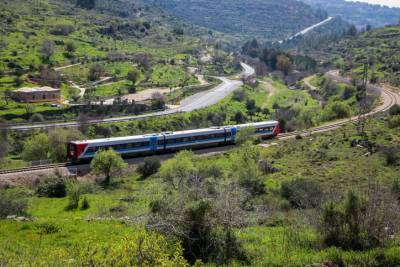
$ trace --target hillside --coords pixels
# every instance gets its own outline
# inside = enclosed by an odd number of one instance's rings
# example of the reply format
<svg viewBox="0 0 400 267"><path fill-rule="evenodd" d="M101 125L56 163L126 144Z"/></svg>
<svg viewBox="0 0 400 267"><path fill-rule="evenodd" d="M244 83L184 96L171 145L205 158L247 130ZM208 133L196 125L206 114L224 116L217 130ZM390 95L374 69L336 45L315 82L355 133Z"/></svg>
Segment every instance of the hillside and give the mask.
<svg viewBox="0 0 400 267"><path fill-rule="evenodd" d="M317 50L310 49L307 53L314 55L318 54L320 58L329 58L336 59L335 66L346 72L354 71L356 73L362 73L364 62L369 62L370 66L370 71L369 73L371 81L388 82L396 86L400 86L400 52L399 48L400 40L400 26L390 26L365 32L353 37L349 36L326 45L327 46L319 46Z"/></svg>
<svg viewBox="0 0 400 267"><path fill-rule="evenodd" d="M326 14L321 11L316 11L307 5L295 0L279 0L281 1L265 0L240 1L230 0L217 1L209 0L151 0L157 5L186 20L205 27L218 31L235 35L241 35L268 39L269 40L279 40L287 37L297 32L326 18Z"/></svg>
<svg viewBox="0 0 400 267"><path fill-rule="evenodd" d="M233 57L227 58L228 54L218 50L213 50L212 40L199 39L199 36L208 35L208 31L181 21L179 18L166 14L163 10L140 1L120 1L100 0L89 6L90 1L79 1L85 5L78 5L73 1L49 0L27 1L18 0L0 2L0 118L9 121L28 121L35 115L35 120L75 118L81 112L92 113L97 107L82 107L92 100L98 101L110 99L111 104L118 97L155 87L172 87L193 85L198 83L194 73L190 73L186 67L203 68L206 75L223 73L230 74L233 70ZM51 107L49 103L23 103L12 97L14 90L24 87L40 87L49 86L61 89L61 98L58 103L59 107ZM121 114L140 112L147 110L133 105L129 107L125 106L110 112ZM218 54L221 61L216 68L213 60L214 52ZM211 60L202 63L200 59L205 53ZM212 39L219 38L215 34ZM100 114L90 114L96 117ZM104 112L110 114L109 110Z"/></svg>
<svg viewBox="0 0 400 267"><path fill-rule="evenodd" d="M341 16L342 18L350 23L355 25L360 28L364 28L368 24L374 27L382 27L389 24L395 24L399 22L400 16L400 8L391 8L383 6L375 5L371 5L366 3L356 2L351 2L343 0L301 0L308 4L317 8L322 8L328 12L332 16Z"/></svg>

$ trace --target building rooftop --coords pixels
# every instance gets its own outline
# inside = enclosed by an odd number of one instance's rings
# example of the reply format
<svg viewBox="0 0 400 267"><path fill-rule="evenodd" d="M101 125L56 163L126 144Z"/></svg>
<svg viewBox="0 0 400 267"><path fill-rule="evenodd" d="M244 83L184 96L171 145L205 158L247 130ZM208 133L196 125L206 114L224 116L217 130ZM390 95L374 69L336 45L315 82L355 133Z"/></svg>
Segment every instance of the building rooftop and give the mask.
<svg viewBox="0 0 400 267"><path fill-rule="evenodd" d="M46 86L45 86L43 87L25 87L15 90L15 92L29 93L38 92L56 92L61 90L59 89L54 88Z"/></svg>

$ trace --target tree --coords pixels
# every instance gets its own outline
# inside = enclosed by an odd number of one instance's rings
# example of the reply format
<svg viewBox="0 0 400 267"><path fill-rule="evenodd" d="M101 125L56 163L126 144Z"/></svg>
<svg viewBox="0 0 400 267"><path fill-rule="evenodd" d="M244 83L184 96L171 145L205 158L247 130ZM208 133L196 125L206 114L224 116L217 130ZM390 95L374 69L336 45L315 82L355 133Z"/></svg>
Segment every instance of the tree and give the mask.
<svg viewBox="0 0 400 267"><path fill-rule="evenodd" d="M290 59L285 55L279 55L277 58L277 69L281 71L287 76L292 69L292 63Z"/></svg>
<svg viewBox="0 0 400 267"><path fill-rule="evenodd" d="M103 66L99 64L94 64L96 65L92 65L89 70L88 78L90 81L94 81L98 79L103 75L104 71L105 71Z"/></svg>
<svg viewBox="0 0 400 267"><path fill-rule="evenodd" d="M351 25L347 31L347 35L352 36L356 36L358 32L358 31L355 25Z"/></svg>
<svg viewBox="0 0 400 267"><path fill-rule="evenodd" d="M42 45L39 52L40 52L41 56L44 61L49 61L50 58L54 53L55 52L54 43L48 40L45 40Z"/></svg>
<svg viewBox="0 0 400 267"><path fill-rule="evenodd" d="M86 134L88 130L89 126L89 116L85 113L80 113L78 116L77 120L79 125L78 128L81 133Z"/></svg>
<svg viewBox="0 0 400 267"><path fill-rule="evenodd" d="M109 185L111 181L111 177L118 174L128 166L123 160L120 155L110 148L109 150L102 150L96 153L96 154L92 161L91 165L91 169L97 174L103 174L105 178L104 183L105 185Z"/></svg>
<svg viewBox="0 0 400 267"><path fill-rule="evenodd" d="M248 142L250 143L254 142L255 138L255 131L253 127L245 127L247 128L242 128L239 130L235 139L235 143L239 145L241 145Z"/></svg>
<svg viewBox="0 0 400 267"><path fill-rule="evenodd" d="M79 131L72 129L69 130L65 129L55 129L50 131L48 135L49 143L49 157L55 161L59 162L63 162L67 160L67 148L66 144L71 141L76 140L80 140L84 139L84 137Z"/></svg>
<svg viewBox="0 0 400 267"><path fill-rule="evenodd" d="M157 110L164 109L165 107L165 97L161 94L162 93L156 92L152 94L152 108Z"/></svg>
<svg viewBox="0 0 400 267"><path fill-rule="evenodd" d="M4 97L3 95L4 99L5 103L6 101L6 105L8 105L9 101L10 99L11 101L12 95L12 90L10 89L6 89L4 92Z"/></svg>
<svg viewBox="0 0 400 267"><path fill-rule="evenodd" d="M22 80L21 76L16 76L14 79L14 85L17 87L21 86L23 83L23 78Z"/></svg>
<svg viewBox="0 0 400 267"><path fill-rule="evenodd" d="M132 85L133 91L137 91L135 89L137 81L138 81L139 75L138 71L136 70L132 70L128 72L127 76L127 80L131 81L132 83Z"/></svg>
<svg viewBox="0 0 400 267"><path fill-rule="evenodd" d="M47 85L55 88L59 88L61 85L62 81L62 77L60 73L50 68L47 68L45 67L41 69L40 74L40 84L43 85Z"/></svg>
<svg viewBox="0 0 400 267"><path fill-rule="evenodd" d="M139 53L134 55L134 60L138 63L139 67L145 70L147 70L151 67L150 66L151 55L150 55L146 53Z"/></svg>
<svg viewBox="0 0 400 267"><path fill-rule="evenodd" d="M25 104L24 106L25 112L28 118L30 118L34 112L35 110L35 106L31 104Z"/></svg>
<svg viewBox="0 0 400 267"><path fill-rule="evenodd" d="M72 54L76 51L76 46L74 42L70 41L71 42L67 42L65 46L65 50L67 54L65 55L70 58L71 58L75 55Z"/></svg>
<svg viewBox="0 0 400 267"><path fill-rule="evenodd" d="M31 161L42 160L48 159L49 149L49 139L47 134L43 133L39 133L27 139L24 143L23 147L22 158L27 161Z"/></svg>

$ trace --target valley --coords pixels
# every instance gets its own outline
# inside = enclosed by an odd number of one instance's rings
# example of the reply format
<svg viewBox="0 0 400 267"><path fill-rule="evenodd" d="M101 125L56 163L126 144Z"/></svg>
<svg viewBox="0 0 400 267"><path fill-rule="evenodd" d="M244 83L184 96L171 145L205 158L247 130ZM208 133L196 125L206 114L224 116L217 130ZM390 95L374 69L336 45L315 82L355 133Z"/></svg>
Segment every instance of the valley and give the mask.
<svg viewBox="0 0 400 267"><path fill-rule="evenodd" d="M399 9L341 0L281 0L210 1L206 0L16 0L0 2L0 266L239 266L392 267L400 265L400 101Z"/></svg>

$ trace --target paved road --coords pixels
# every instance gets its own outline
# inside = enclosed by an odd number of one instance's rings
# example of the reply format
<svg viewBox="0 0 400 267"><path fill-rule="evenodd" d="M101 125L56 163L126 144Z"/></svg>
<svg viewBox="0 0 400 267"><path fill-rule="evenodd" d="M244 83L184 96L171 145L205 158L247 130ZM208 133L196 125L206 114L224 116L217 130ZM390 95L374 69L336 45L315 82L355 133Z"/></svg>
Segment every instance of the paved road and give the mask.
<svg viewBox="0 0 400 267"><path fill-rule="evenodd" d="M307 28L299 32L288 38L284 40L279 41L278 43L282 43L288 40L291 40L299 36L304 35L313 30L327 23L333 19L333 17L328 17L328 18Z"/></svg>
<svg viewBox="0 0 400 267"><path fill-rule="evenodd" d="M223 77L216 77L222 81L222 83L210 90L193 95L183 100L179 107L159 112L141 115L118 117L90 120L87 124L92 124L109 123L126 121L145 118L156 117L185 112L188 112L207 107L217 103L242 85L242 82L228 79ZM68 122L54 122L35 124L26 124L9 126L9 129L13 131L23 131L35 129L40 129L60 127L76 127L80 124L76 121L72 121ZM254 69L245 63L241 63L243 70L241 76L249 77L255 73Z"/></svg>

